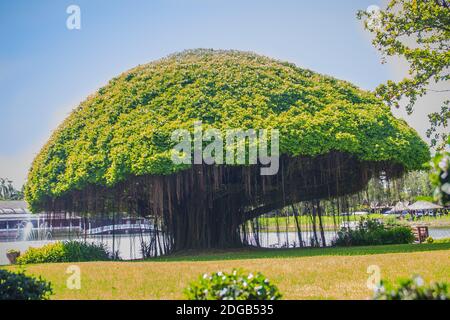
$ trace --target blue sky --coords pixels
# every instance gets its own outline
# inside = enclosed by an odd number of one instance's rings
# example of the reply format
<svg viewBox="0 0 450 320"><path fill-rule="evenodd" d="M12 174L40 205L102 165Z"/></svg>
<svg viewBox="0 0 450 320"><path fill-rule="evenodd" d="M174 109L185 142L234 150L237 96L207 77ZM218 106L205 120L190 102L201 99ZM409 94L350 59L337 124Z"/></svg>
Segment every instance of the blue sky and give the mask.
<svg viewBox="0 0 450 320"><path fill-rule="evenodd" d="M319 1L209 0L123 1L115 0L31 1L0 1L0 122L0 176L13 178L18 186L23 183L29 166L34 156L56 127L76 105L113 77L134 66L148 62L174 52L192 48L212 48L248 50L295 63L300 66L350 81L365 89L374 89L378 84L396 76L390 65L381 65L379 55L371 45L369 37L355 16L357 9L365 9L370 5L381 5L380 1L367 0ZM66 28L66 8L73 3L81 8L81 30L70 30Z"/></svg>

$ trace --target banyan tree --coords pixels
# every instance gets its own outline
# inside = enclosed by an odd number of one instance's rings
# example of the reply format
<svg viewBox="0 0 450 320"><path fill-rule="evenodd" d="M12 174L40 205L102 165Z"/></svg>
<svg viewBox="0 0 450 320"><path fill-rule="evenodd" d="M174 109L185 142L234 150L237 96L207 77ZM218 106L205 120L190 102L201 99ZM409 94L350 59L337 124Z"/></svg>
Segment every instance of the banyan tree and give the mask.
<svg viewBox="0 0 450 320"><path fill-rule="evenodd" d="M32 210L96 215L112 213L123 213L147 217L152 220L161 232L157 237L163 242L164 251L191 249L237 247L247 242L249 233L261 229L257 217L286 208L293 208L294 213L320 219L325 213L320 201L337 199L362 192L371 178L380 176L394 178L409 170L419 169L429 158L428 148L415 131L403 121L394 117L389 108L372 94L346 82L283 62L247 52L206 50L190 50L139 66L119 75L80 104L57 129L33 162L26 187L26 198ZM231 128L252 129L277 129L279 133L279 169L274 175L260 175L264 164L247 162L238 164L174 163L172 156L176 142L171 138L174 130L185 129L193 134L193 124L199 120L205 128L214 128L222 133ZM345 205L338 201L337 206Z"/></svg>

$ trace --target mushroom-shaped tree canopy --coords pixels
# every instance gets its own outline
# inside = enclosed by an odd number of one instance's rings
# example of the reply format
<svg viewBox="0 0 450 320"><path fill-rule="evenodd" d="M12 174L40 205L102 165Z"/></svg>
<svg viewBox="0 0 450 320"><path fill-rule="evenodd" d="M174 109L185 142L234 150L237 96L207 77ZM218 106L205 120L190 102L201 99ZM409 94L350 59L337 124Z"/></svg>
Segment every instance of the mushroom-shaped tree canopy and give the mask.
<svg viewBox="0 0 450 320"><path fill-rule="evenodd" d="M234 246L240 243L238 228L243 222L274 209L305 200L330 198L357 192L363 189L371 177L379 174L397 176L408 170L418 169L430 158L427 146L405 121L395 118L387 107L370 92L364 91L349 83L283 62L247 52L206 50L189 50L132 69L115 78L79 105L54 133L33 162L26 187L26 198L32 210L62 211L84 213L124 212L159 218L170 239L172 249ZM175 129L186 129L192 132L195 121L201 121L204 128L213 128L223 131L234 128L251 129L279 129L280 167L275 175L260 175L259 165L246 163L238 165L174 164L171 155L175 143L171 138Z"/></svg>

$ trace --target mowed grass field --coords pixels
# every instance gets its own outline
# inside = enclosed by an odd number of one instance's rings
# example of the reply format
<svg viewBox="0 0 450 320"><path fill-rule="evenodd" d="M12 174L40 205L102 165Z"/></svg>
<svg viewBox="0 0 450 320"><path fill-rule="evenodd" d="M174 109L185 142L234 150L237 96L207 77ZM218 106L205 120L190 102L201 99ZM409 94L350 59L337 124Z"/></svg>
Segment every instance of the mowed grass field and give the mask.
<svg viewBox="0 0 450 320"><path fill-rule="evenodd" d="M241 268L253 272L261 272L280 288L284 299L368 299L372 294L366 285L368 277L367 268L372 265L380 266L381 278L393 281L400 277L408 277L414 274L419 274L427 281L450 281L450 242L442 244L399 245L364 247L316 249L296 249L274 250L246 249L223 252L213 252L198 254L191 253L146 261L124 262L92 262L31 265L26 266L26 273L42 277L52 282L55 294L51 299L184 299L183 290L190 282L206 272L229 271L233 268ZM74 264L79 265L81 272L81 290L69 290L65 282L70 275L66 273L67 268ZM8 266L8 270L18 270L17 266Z"/></svg>

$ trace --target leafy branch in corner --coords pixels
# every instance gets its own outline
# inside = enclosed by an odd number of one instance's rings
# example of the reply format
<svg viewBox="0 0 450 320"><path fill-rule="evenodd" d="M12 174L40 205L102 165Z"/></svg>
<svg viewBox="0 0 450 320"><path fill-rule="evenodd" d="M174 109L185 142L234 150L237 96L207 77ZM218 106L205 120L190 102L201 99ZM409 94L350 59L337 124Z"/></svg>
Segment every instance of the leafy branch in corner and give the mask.
<svg viewBox="0 0 450 320"><path fill-rule="evenodd" d="M447 84L450 77L449 71L450 59L450 0L390 0L385 10L358 11L357 18L364 21L364 28L374 35L373 44L383 55L383 64L388 56L399 56L405 58L409 65L409 76L398 82L390 81L377 87L376 94L386 102L389 106L400 107L400 100L407 99L406 111L410 114L414 111L414 106L418 98L428 93L441 93L450 92L450 88L446 90L436 90L430 89L431 85L439 83ZM449 99L444 99L441 111L428 114L431 128L427 131L427 135L431 140L432 146L436 145L440 137L443 142L447 136L437 128L447 128L449 115Z"/></svg>

